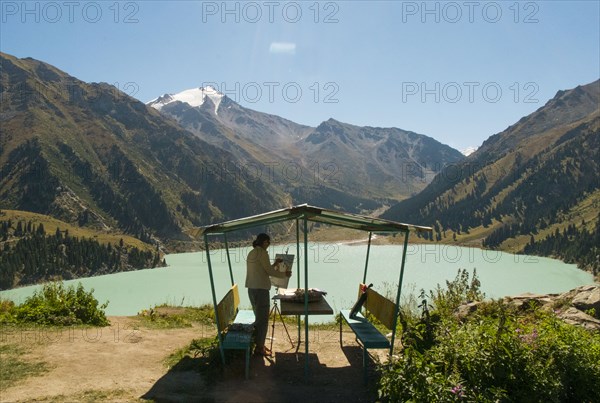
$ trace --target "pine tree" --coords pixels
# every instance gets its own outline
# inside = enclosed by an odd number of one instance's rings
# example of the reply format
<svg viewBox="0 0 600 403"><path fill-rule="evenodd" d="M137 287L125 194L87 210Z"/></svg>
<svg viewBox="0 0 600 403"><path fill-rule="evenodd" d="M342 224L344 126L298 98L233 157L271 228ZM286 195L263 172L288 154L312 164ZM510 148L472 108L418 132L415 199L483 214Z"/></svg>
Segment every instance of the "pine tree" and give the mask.
<svg viewBox="0 0 600 403"><path fill-rule="evenodd" d="M23 235L22 222L20 221L18 221L17 226L14 232L14 236L19 237L21 237Z"/></svg>

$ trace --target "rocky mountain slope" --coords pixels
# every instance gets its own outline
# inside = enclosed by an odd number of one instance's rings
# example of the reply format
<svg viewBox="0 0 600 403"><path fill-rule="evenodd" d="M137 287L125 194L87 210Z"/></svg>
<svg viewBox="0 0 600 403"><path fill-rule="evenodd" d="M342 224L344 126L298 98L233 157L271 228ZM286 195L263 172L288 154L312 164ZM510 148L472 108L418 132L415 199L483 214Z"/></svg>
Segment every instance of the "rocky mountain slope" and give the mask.
<svg viewBox="0 0 600 403"><path fill-rule="evenodd" d="M256 172L272 173L275 181L292 195L295 202L307 202L328 207L336 206L351 211L377 208L383 203L400 200L416 193L425 187L442 168L463 159L461 153L426 136L394 128L359 127L329 119L315 128L300 125L280 117L245 108L211 87L186 90L176 94L166 94L148 103L162 113L172 118L207 142L232 152L242 164Z"/></svg>
<svg viewBox="0 0 600 403"><path fill-rule="evenodd" d="M70 223L74 222L107 230L118 228L142 239L148 239L155 235L164 239L185 238L181 229L278 208L289 203L289 198L276 184L261 178L247 179L236 172L231 173L225 169L227 163L235 159L233 154L193 135L155 110L104 83L85 83L45 63L32 59L20 59L0 53L0 120L2 135L0 139L0 208L30 211L50 215Z"/></svg>

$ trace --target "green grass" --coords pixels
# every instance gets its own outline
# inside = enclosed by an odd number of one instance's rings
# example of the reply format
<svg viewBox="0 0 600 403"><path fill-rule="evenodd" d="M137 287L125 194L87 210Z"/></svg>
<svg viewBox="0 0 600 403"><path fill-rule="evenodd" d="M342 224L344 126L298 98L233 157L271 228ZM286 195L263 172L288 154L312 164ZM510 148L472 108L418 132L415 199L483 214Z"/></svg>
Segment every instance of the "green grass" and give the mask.
<svg viewBox="0 0 600 403"><path fill-rule="evenodd" d="M141 311L137 316L139 325L152 329L171 329L191 327L195 325L214 325L214 311L211 305L205 305L198 307L177 307L164 304L152 308Z"/></svg>
<svg viewBox="0 0 600 403"><path fill-rule="evenodd" d="M329 331L339 331L339 320L341 320L341 316L338 314L333 321L329 322L309 324L309 329ZM294 318L290 318L292 319L292 324L296 325L298 321ZM301 326L303 330L305 321L301 320Z"/></svg>
<svg viewBox="0 0 600 403"><path fill-rule="evenodd" d="M22 357L28 352L21 347L11 344L4 344L0 346L0 359L1 363L0 368L0 391L3 391L19 382L27 377L40 375L48 370L48 366L43 362L33 362Z"/></svg>

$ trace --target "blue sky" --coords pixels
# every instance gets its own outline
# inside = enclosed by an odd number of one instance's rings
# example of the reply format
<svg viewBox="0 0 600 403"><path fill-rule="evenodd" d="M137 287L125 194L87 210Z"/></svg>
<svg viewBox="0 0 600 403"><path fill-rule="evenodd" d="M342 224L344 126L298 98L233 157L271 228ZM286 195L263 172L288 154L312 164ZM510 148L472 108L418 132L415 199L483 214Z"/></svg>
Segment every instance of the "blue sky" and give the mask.
<svg viewBox="0 0 600 403"><path fill-rule="evenodd" d="M45 61L86 82L109 82L142 101L210 83L246 107L278 115L303 124L315 126L331 117L350 124L400 128L425 134L459 149L477 145L545 104L558 91L594 81L600 77L600 6L598 1L370 1L293 2L283 1L232 2L212 1L114 1L32 2L0 1L0 50L18 57L30 57Z"/></svg>

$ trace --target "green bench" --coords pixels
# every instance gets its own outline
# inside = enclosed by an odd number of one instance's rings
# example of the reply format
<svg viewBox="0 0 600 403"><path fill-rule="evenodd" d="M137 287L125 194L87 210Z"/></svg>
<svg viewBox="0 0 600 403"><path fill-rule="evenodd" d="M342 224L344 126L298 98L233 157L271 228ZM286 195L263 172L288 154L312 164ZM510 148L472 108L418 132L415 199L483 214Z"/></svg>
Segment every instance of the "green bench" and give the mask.
<svg viewBox="0 0 600 403"><path fill-rule="evenodd" d="M340 320L340 345L343 346L342 341L342 331L343 323L346 322L355 335L357 341L362 348L363 352L363 364L364 380L367 384L367 373L368 349L390 349L390 356L393 351L393 347L392 343L394 339L395 333L397 309L396 304L371 289L367 289L367 298L363 306L366 311L392 332L392 342L374 326L364 315L359 312L355 318L350 318L350 310L341 310L340 313L342 320ZM359 287L359 296L361 292L362 283Z"/></svg>
<svg viewBox="0 0 600 403"><path fill-rule="evenodd" d="M216 315L216 320L218 329L219 347L223 365L225 365L225 359L224 350L245 350L245 376L247 380L249 376L250 351L253 335L252 330L252 326L255 320L254 312L251 310L239 310L240 298L237 284L234 284L217 306Z"/></svg>

